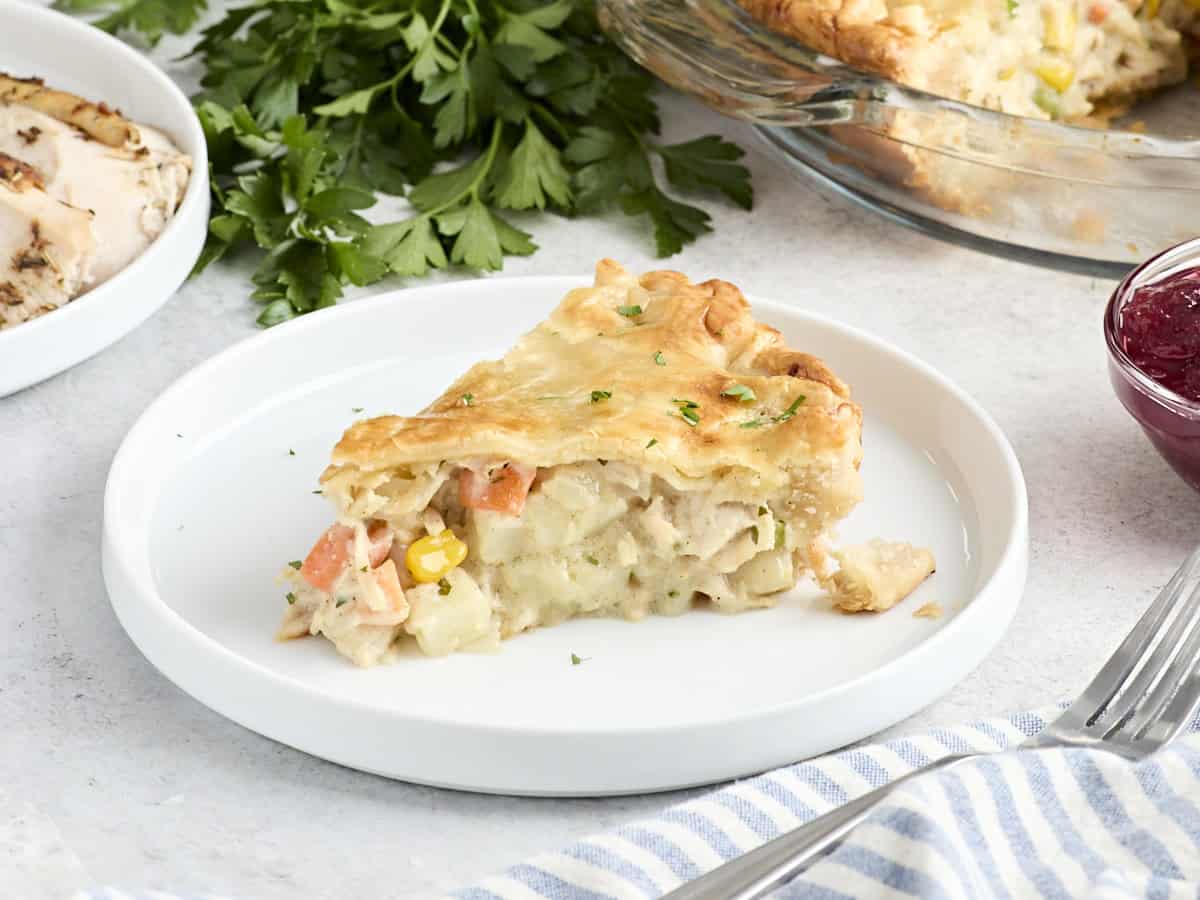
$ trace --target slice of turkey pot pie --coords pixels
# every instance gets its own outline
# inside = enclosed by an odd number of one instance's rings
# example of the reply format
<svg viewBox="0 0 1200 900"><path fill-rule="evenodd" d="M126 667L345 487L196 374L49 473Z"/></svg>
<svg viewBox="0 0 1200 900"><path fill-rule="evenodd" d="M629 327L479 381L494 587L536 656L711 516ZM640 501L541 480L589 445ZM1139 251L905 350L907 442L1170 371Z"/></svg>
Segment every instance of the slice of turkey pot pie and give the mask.
<svg viewBox="0 0 1200 900"><path fill-rule="evenodd" d="M700 600L727 612L770 606L806 572L826 570L826 534L861 498L861 412L844 384L817 358L787 347L779 332L756 321L738 288L717 280L692 285L682 274L663 270L636 277L608 259L598 265L594 287L576 289L501 360L478 363L426 409L412 417L387 416L357 423L344 434L322 479L323 492L337 504L337 519L293 572L281 638L321 633L360 666L378 663L396 644L412 638L427 655L489 645L533 627L554 624L573 616L676 614Z"/></svg>

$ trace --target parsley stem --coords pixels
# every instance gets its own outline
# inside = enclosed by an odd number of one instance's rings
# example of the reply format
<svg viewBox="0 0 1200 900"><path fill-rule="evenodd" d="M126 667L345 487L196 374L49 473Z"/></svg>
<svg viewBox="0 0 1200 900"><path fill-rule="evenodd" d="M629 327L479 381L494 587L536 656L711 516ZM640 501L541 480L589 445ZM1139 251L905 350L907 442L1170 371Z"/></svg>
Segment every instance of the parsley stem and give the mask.
<svg viewBox="0 0 1200 900"><path fill-rule="evenodd" d="M346 157L339 171L338 178L344 177L346 173L357 160L360 152L362 140L362 135L366 119L365 115L359 115L356 122L350 151Z"/></svg>
<svg viewBox="0 0 1200 900"><path fill-rule="evenodd" d="M430 27L430 33L427 40L438 35L443 24L450 11L452 4L451 0L443 0L437 17Z"/></svg>
<svg viewBox="0 0 1200 900"><path fill-rule="evenodd" d="M570 135L568 131L554 114L542 102L532 102L530 106L533 112L539 115L543 120L547 124L555 131L560 140L565 143L569 141Z"/></svg>
<svg viewBox="0 0 1200 900"><path fill-rule="evenodd" d="M503 128L503 122L498 118L494 121L492 136L484 159L484 163L469 185L460 192L439 205L422 213L423 218L433 217L456 205L469 195L478 198L479 189L490 171L497 153Z"/></svg>
<svg viewBox="0 0 1200 900"><path fill-rule="evenodd" d="M403 112L397 98L397 90L400 83L409 73L413 69L420 58L420 50L412 53L410 60L391 77L370 87L372 94L372 101L378 91L386 89L390 90L393 104L397 110ZM429 32L422 45L422 50L430 41L434 41L441 37L440 30L451 8L451 0L443 0L438 15L433 23L429 28Z"/></svg>

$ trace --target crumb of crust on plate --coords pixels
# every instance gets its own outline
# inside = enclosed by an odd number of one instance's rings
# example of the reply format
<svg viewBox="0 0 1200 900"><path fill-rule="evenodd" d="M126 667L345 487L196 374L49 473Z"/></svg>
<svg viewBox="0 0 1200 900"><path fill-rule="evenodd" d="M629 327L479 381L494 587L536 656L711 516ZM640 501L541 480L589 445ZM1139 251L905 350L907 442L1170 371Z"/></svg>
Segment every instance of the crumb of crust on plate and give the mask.
<svg viewBox="0 0 1200 900"><path fill-rule="evenodd" d="M913 612L913 617L935 619L939 618L943 615L944 611L941 605L935 601L931 601L926 603Z"/></svg>
<svg viewBox="0 0 1200 900"><path fill-rule="evenodd" d="M890 609L914 591L936 568L934 556L929 550L914 547L910 544L874 539L865 544L848 546L832 552L832 556L839 564L839 569L829 577L822 580L822 584L830 594L834 607L844 612L882 612Z"/></svg>

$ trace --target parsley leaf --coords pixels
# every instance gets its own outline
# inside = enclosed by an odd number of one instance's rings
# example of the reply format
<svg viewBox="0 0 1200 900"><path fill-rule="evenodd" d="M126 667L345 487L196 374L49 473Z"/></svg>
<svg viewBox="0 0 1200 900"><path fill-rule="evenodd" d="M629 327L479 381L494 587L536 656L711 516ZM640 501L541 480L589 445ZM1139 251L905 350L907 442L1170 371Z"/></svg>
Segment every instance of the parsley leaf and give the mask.
<svg viewBox="0 0 1200 900"><path fill-rule="evenodd" d="M670 256L681 251L686 244L690 243L703 234L712 230L709 224L710 218L703 210L674 200L654 186L641 191L622 195L621 202L622 210L628 215L647 214L653 223L657 250L660 256Z"/></svg>
<svg viewBox="0 0 1200 900"><path fill-rule="evenodd" d="M448 263L444 248L434 230L433 223L426 214L402 221L373 227L363 240L363 251L381 260L395 274L405 276L424 276L431 268L444 268Z"/></svg>
<svg viewBox="0 0 1200 900"><path fill-rule="evenodd" d="M592 403L597 403L611 398L612 394L610 391L602 390L593 390L590 395L590 399Z"/></svg>
<svg viewBox="0 0 1200 900"><path fill-rule="evenodd" d="M698 425L700 420L698 411L699 407L694 401L686 400L674 399L671 401L677 405L680 416L686 421L689 426L694 427Z"/></svg>
<svg viewBox="0 0 1200 900"><path fill-rule="evenodd" d="M754 391L750 388L741 384L732 384L721 391L720 396L735 399L743 403L753 402L756 398Z"/></svg>
<svg viewBox="0 0 1200 900"><path fill-rule="evenodd" d="M743 209L749 210L754 203L748 168L736 162L745 154L740 148L712 134L692 141L659 148L667 178L673 186L688 190L717 190Z"/></svg>
<svg viewBox="0 0 1200 900"><path fill-rule="evenodd" d="M560 208L569 207L571 197L568 173L561 162L559 150L545 138L532 120L526 120L524 135L501 171L495 199L499 206L513 209L544 208L547 204L547 198Z"/></svg>
<svg viewBox="0 0 1200 900"><path fill-rule="evenodd" d="M207 0L58 0L54 7L63 11L89 13L98 10L109 10L103 17L91 23L102 29L113 32L134 31L141 33L151 45L155 45L165 32L179 34L191 28L207 5Z"/></svg>
<svg viewBox="0 0 1200 900"><path fill-rule="evenodd" d="M653 359L656 365L661 366L666 366L667 362L665 357L661 351L658 351L654 354Z"/></svg>
<svg viewBox="0 0 1200 900"><path fill-rule="evenodd" d="M799 407L806 399L804 395L798 395L784 412L775 417L774 421L778 423L786 421L795 416Z"/></svg>

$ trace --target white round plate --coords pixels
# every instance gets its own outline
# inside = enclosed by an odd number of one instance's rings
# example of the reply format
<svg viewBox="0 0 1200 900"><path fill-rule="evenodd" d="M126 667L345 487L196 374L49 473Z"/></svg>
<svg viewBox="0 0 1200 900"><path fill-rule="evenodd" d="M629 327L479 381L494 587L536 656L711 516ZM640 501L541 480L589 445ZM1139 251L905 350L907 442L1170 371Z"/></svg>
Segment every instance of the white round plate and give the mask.
<svg viewBox="0 0 1200 900"><path fill-rule="evenodd" d="M189 102L174 82L140 53L104 32L58 12L18 2L0 2L0 71L22 77L41 77L52 87L72 92L93 101L103 101L133 120L162 129L193 161L193 173L181 206L164 231L145 252L114 277L57 310L26 323L0 331L0 398L58 373L103 350L129 332L165 303L188 275L204 244L209 210L208 167L204 134Z"/></svg>
<svg viewBox="0 0 1200 900"><path fill-rule="evenodd" d="M792 346L816 350L853 388L865 411L865 500L840 531L843 540L904 539L933 548L939 571L898 608L879 616L834 614L813 587L796 589L774 609L730 616L704 611L643 621L583 619L516 637L495 654L461 654L436 660L413 654L372 670L356 669L321 638L279 643L273 638L285 605L277 574L287 560L302 557L331 518L331 505L312 492L332 446L350 421L367 415L416 412L476 360L496 357L547 314L578 278L515 278L465 282L393 293L323 311L251 338L199 366L166 391L130 430L112 465L105 498L103 566L112 604L128 634L154 665L196 699L246 727L314 755L377 774L440 786L514 794L595 795L662 790L746 775L841 746L895 723L933 701L980 662L1003 633L1018 603L1027 570L1027 496L1016 458L999 429L971 399L926 365L875 338L791 307L756 301L755 314L783 331ZM930 600L942 604L943 618L915 618L911 613Z"/></svg>

